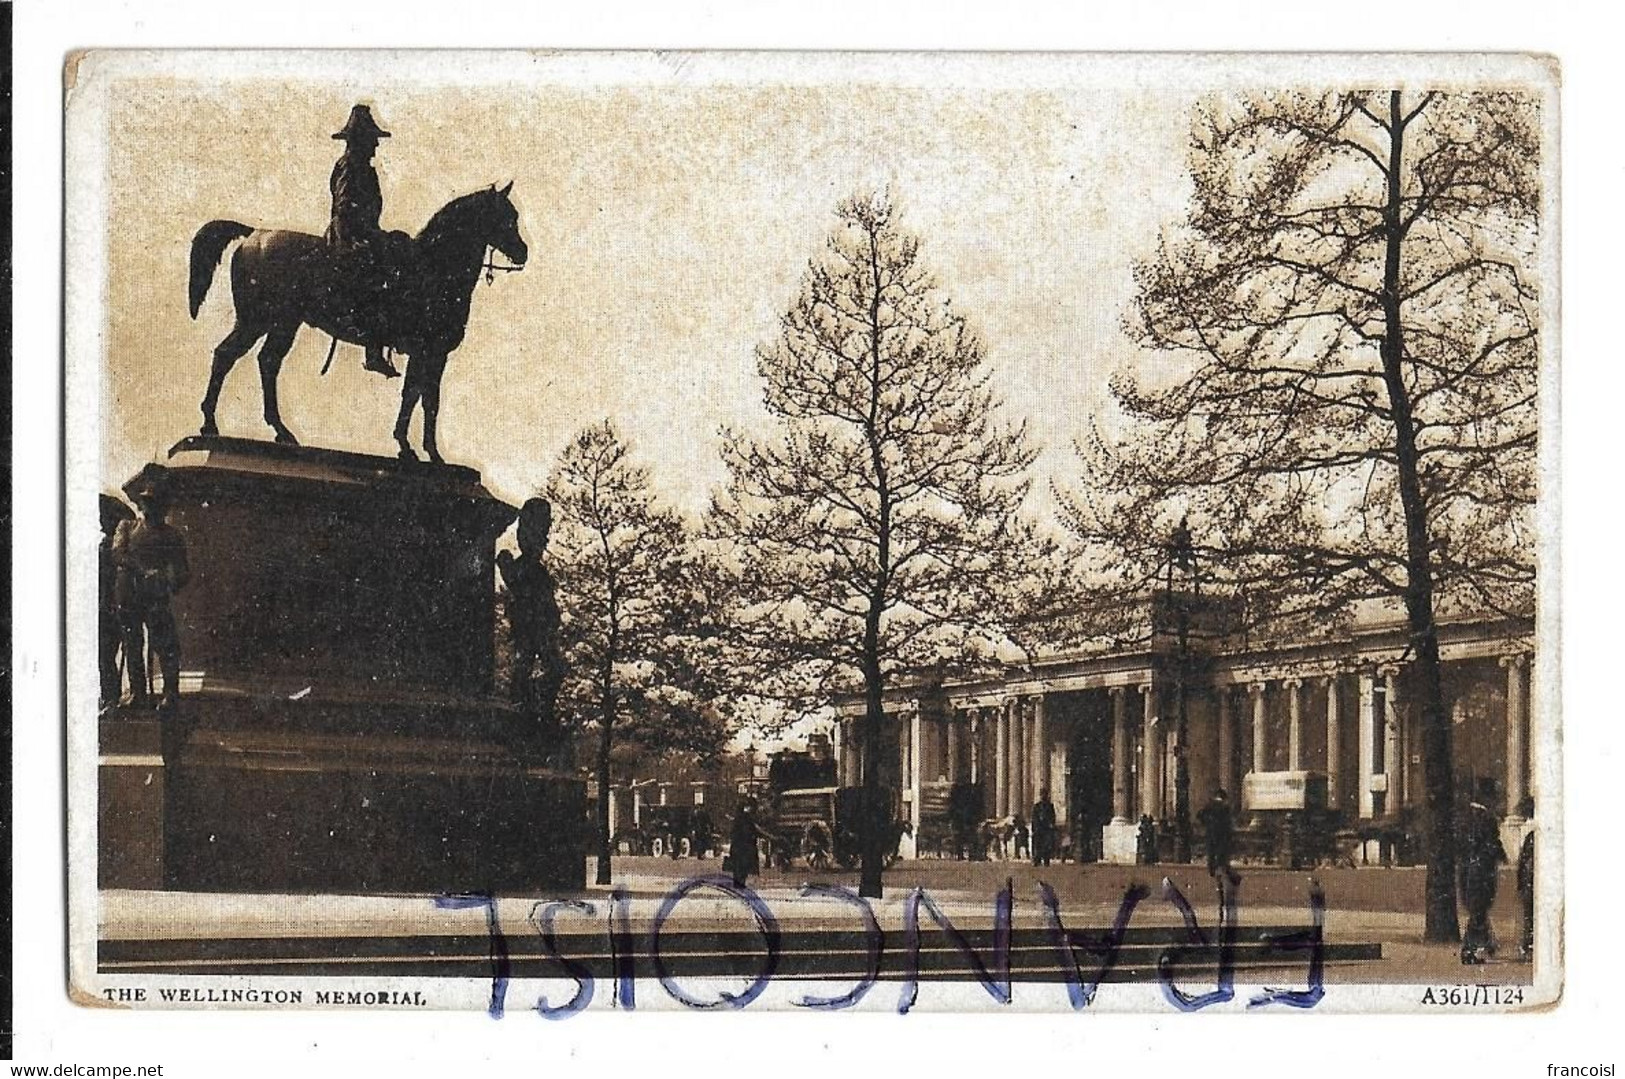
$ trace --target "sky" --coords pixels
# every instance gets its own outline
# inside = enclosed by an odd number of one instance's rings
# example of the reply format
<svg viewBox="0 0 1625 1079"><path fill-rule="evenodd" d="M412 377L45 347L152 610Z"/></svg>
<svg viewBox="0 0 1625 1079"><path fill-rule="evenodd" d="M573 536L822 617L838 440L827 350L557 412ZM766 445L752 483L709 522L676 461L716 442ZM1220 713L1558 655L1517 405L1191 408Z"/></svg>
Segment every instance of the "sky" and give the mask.
<svg viewBox="0 0 1625 1079"><path fill-rule="evenodd" d="M1153 362L1120 334L1135 261L1153 251L1159 227L1183 212L1190 89L1048 82L1008 66L995 78L922 77L912 68L894 81L872 63L855 79L781 62L765 77L684 57L645 55L612 72L540 63L522 72L441 58L430 74L406 64L310 73L124 74L108 92L104 484L115 487L196 427L212 349L231 325L230 288L222 269L196 322L186 312L187 251L196 228L214 218L320 233L329 217L328 175L342 145L329 137L361 101L392 134L378 151L386 227L415 233L440 204L483 185L509 182L532 258L524 270L478 286L465 342L451 357L445 378L439 442L448 460L480 468L491 491L516 503L542 487L558 451L579 428L613 418L672 504L696 514L724 475L717 452L721 425L758 429L766 422L754 359L833 226L835 205L850 193L889 189L951 302L979 329L1010 418L1026 419L1041 450L1038 484L1077 473L1071 443L1101 411L1112 371ZM305 443L391 455L400 383L362 372L360 349L343 345L329 375L319 376L328 338L306 327L283 366L282 417ZM257 371L250 355L230 375L218 415L223 434L264 438Z"/></svg>

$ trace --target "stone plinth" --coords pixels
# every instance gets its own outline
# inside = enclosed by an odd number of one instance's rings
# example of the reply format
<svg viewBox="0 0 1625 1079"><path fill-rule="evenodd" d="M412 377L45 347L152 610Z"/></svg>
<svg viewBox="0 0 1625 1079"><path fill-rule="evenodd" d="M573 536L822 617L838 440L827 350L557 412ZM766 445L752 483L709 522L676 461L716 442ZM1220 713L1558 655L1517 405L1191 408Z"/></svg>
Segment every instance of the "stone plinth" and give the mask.
<svg viewBox="0 0 1625 1079"><path fill-rule="evenodd" d="M103 755L101 839L103 886L151 886L154 828L161 832L161 885L175 889L346 892L521 890L584 884L585 790L580 780L535 766L520 715L493 694L495 541L515 510L488 494L472 469L233 439L184 439L159 466L170 495L169 520L186 536L192 581L173 602L182 654L181 702L153 747L151 718L115 710L103 718L103 743L126 747Z"/></svg>
<svg viewBox="0 0 1625 1079"><path fill-rule="evenodd" d="M472 469L238 439L192 437L177 444L162 467L173 498L170 521L185 533L195 584L179 594L173 607L185 648L182 666L215 686L279 684L293 693L307 685L447 696L488 694L491 682L495 539L513 519L516 510L489 495Z"/></svg>
<svg viewBox="0 0 1625 1079"><path fill-rule="evenodd" d="M1101 861L1110 864L1136 864L1138 847L1138 823L1131 821L1112 821L1102 826L1102 852Z"/></svg>

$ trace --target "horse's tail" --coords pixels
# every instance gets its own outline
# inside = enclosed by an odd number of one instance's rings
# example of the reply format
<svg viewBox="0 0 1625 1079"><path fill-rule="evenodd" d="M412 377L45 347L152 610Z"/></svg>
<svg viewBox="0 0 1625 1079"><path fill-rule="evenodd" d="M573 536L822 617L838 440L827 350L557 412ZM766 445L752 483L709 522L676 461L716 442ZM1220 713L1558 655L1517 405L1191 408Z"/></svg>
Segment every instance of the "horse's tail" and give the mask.
<svg viewBox="0 0 1625 1079"><path fill-rule="evenodd" d="M201 227L194 237L190 250L189 307L191 317L195 319L208 292L215 271L225 250L232 242L247 237L254 229L238 222L227 220L213 220Z"/></svg>

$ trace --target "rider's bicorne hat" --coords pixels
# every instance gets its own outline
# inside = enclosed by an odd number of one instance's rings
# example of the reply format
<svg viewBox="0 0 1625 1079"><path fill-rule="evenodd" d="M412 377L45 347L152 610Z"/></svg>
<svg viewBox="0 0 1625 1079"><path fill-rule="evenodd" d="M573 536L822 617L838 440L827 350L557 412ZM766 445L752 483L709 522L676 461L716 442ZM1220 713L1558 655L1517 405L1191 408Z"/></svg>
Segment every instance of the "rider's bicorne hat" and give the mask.
<svg viewBox="0 0 1625 1079"><path fill-rule="evenodd" d="M370 109L367 105L357 104L353 108L343 129L335 133L330 137L348 141L357 137L375 138L384 138L391 137L390 133L377 125L372 116Z"/></svg>

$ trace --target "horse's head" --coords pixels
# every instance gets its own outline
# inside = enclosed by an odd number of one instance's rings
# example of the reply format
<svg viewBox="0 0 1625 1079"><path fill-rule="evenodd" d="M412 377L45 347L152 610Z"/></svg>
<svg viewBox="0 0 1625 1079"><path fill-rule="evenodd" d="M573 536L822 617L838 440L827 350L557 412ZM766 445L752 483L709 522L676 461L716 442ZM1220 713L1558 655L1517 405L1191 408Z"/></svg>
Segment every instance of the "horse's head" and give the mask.
<svg viewBox="0 0 1625 1079"><path fill-rule="evenodd" d="M517 267L523 267L528 257L528 246L519 232L517 212L509 196L514 183L510 181L500 189L493 187L479 193L478 217L486 243L512 262Z"/></svg>
<svg viewBox="0 0 1625 1079"><path fill-rule="evenodd" d="M511 181L500 189L493 186L457 197L436 212L418 236L418 242L431 251L450 243L452 250L466 254L470 244L477 244L481 260L487 247L494 249L513 263L515 268L522 267L528 256L528 247L519 232L517 212L509 196L513 185Z"/></svg>

